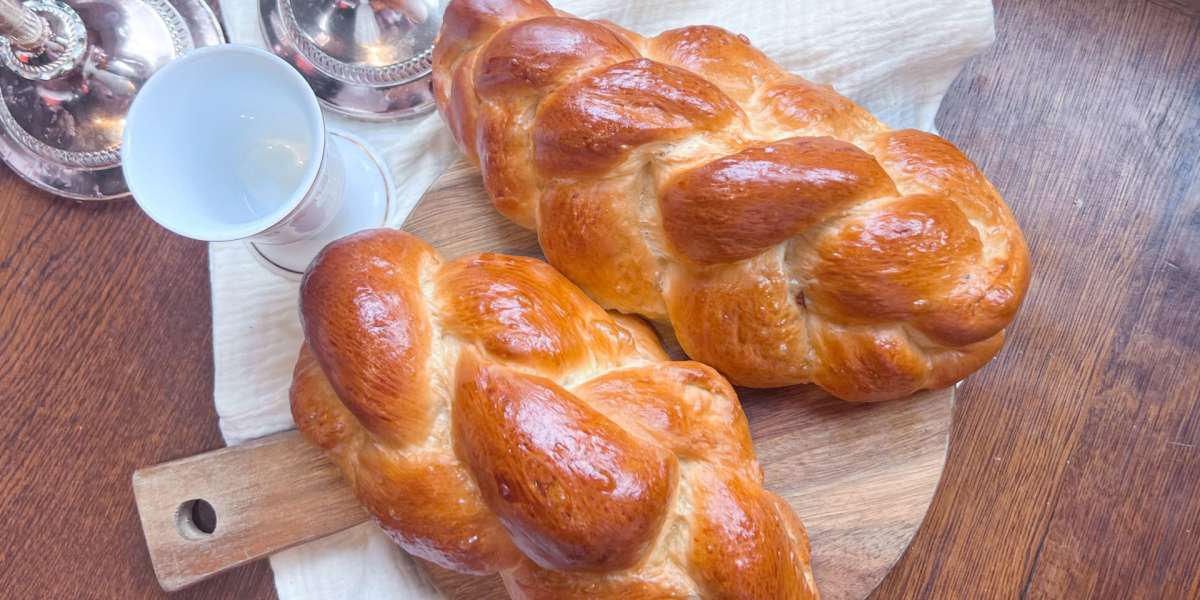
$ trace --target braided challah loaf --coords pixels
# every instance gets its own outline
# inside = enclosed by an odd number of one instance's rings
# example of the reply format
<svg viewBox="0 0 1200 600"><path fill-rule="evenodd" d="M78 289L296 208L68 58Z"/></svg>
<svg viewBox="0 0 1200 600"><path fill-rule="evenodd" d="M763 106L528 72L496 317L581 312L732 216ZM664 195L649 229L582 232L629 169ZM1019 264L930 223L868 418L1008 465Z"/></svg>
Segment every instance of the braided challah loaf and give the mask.
<svg viewBox="0 0 1200 600"><path fill-rule="evenodd" d="M713 370L695 362L670 362L649 327L635 318L609 314L549 266L535 259L485 254L444 261L424 241L395 230L373 230L333 242L312 263L301 286L301 310L306 342L296 368L290 396L297 427L338 465L364 505L390 535L409 552L461 573L500 573L512 596L520 598L816 598L806 532L788 504L762 488L762 472L753 454L746 419L729 384Z"/></svg>
<svg viewBox="0 0 1200 600"><path fill-rule="evenodd" d="M982 173L949 142L918 130L892 131L857 105L830 89L785 72L741 37L715 27L688 27L645 38L606 22L581 20L556 11L542 0L452 0L434 52L434 84L439 108L460 147L482 170L485 185L500 213L537 232L547 260L605 307L672 323L684 351L742 385L766 387L812 382L847 400L886 400L953 383L986 363L1002 346L1003 332L1023 297L1028 278L1026 246L1012 214Z"/></svg>

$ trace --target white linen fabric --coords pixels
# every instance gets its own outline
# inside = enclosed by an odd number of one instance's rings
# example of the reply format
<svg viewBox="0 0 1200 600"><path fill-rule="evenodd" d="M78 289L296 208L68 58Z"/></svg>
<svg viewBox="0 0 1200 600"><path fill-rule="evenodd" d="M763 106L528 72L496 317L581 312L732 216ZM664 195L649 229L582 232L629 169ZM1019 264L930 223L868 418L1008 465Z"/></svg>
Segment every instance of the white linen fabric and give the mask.
<svg viewBox="0 0 1200 600"><path fill-rule="evenodd" d="M587 18L605 18L645 35L690 24L714 24L745 35L760 49L787 68L813 80L831 84L896 128L912 127L932 131L934 117L944 94L966 60L987 47L994 37L991 0L717 0L552 0L556 7ZM210 244L209 253L213 313L214 399L224 438L230 445L292 427L287 397L292 368L302 336L297 313L297 283L280 278L261 267L240 242ZM296 547L270 557L281 600L437 598L438 594L422 578L413 561L370 522L329 537ZM356 122L326 113L331 125L358 134L382 154L395 179L399 204L395 223L400 223L432 180L459 155L437 113L388 125ZM263 46L255 0L224 0L221 5L229 41Z"/></svg>

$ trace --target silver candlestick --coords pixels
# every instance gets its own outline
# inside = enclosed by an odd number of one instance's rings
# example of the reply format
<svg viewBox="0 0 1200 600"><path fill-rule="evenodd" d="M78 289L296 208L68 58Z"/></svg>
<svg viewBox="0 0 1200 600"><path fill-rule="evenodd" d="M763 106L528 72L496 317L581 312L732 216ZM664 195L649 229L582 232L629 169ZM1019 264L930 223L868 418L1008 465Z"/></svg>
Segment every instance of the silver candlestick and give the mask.
<svg viewBox="0 0 1200 600"><path fill-rule="evenodd" d="M218 20L204 0L0 0L0 129L0 156L18 175L38 187L58 195L84 200L112 199L129 194L120 168L120 145L127 110L142 85L158 68L196 47L218 44L224 41Z"/></svg>
<svg viewBox="0 0 1200 600"><path fill-rule="evenodd" d="M268 45L273 52L297 68L310 84L323 105L332 110L354 118L372 120L402 119L426 113L434 108L431 81L432 46L441 24L442 6L437 0L260 0L260 24Z"/></svg>

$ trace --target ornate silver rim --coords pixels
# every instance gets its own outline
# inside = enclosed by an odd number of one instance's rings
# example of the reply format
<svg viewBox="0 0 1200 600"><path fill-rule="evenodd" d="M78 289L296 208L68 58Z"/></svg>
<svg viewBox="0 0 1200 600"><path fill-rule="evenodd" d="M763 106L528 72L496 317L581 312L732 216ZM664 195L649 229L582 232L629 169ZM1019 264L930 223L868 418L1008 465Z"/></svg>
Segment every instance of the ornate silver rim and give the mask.
<svg viewBox="0 0 1200 600"><path fill-rule="evenodd" d="M195 47L185 20L176 8L166 0L142 0L161 16L165 25L169 31L177 58Z"/></svg>
<svg viewBox="0 0 1200 600"><path fill-rule="evenodd" d="M10 112L7 101L0 87L0 126L20 144L36 154L71 167L91 169L115 166L120 162L120 143L115 144L105 149L92 151L69 151L54 147L33 136L18 123ZM141 0L160 15L170 35L176 57L183 55L194 47L185 22L179 12L165 0ZM35 0L27 5L36 11L40 10L39 5L50 6L53 2L56 16L61 12L73 18L63 22L77 22L80 32L86 36L83 23L73 9L58 0ZM10 56L16 61L6 40L0 50L7 66L20 75L20 69L13 69L7 62ZM80 55L86 50L86 44L78 46ZM46 77L36 78L43 80L52 78L56 73Z"/></svg>
<svg viewBox="0 0 1200 600"><path fill-rule="evenodd" d="M54 17L54 21L61 24L62 30L51 34L48 39L61 46L61 52L50 61L44 64L31 64L23 62L19 59L8 38L0 38L0 57L6 67L23 77L32 80L49 80L62 74L78 65L86 48L86 31L81 18L72 8L58 0L28 0L22 4L40 17L47 16Z"/></svg>
<svg viewBox="0 0 1200 600"><path fill-rule="evenodd" d="M108 148L94 151L69 151L51 146L31 135L16 122L2 96L2 90L0 90L0 123L6 132L23 146L39 155L69 166L84 168L99 168L113 166L119 163L120 155L120 144L116 144Z"/></svg>
<svg viewBox="0 0 1200 600"><path fill-rule="evenodd" d="M277 0L282 17L284 32L295 48L319 69L329 75L344 82L376 86L390 85L404 83L417 79L431 72L432 62L432 48L402 62L384 66L372 66L359 63L347 63L330 55L325 52L300 31L298 21L294 13L291 0Z"/></svg>

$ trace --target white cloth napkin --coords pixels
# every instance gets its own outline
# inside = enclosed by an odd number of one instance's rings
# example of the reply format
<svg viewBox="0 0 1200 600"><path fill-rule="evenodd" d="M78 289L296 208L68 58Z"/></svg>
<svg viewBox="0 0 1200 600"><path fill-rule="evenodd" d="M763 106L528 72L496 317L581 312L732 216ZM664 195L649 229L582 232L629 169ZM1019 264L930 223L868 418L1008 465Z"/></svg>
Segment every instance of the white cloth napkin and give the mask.
<svg viewBox="0 0 1200 600"><path fill-rule="evenodd" d="M991 0L618 0L558 0L555 6L587 18L605 18L644 34L691 24L715 24L749 36L754 44L786 67L818 82L831 83L894 127L930 130L942 97L964 62L994 40ZM293 427L287 401L291 371L301 339L296 303L297 285L266 272L238 242L210 244L216 408L225 440L232 444ZM438 595L423 581L411 559L370 523L281 553L270 558L281 600L434 598ZM396 180L401 207L399 223L430 183L458 154L437 114L417 120L392 124L365 124L327 115L334 126L343 127L364 138L383 154ZM227 34L231 42L264 45L257 23L256 0L223 0L221 4Z"/></svg>

